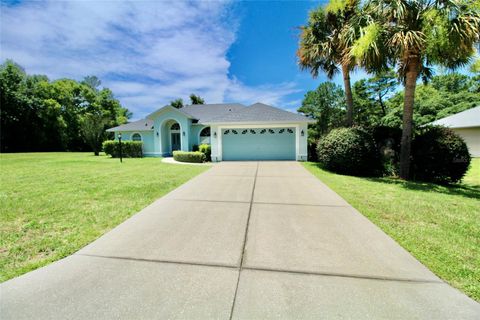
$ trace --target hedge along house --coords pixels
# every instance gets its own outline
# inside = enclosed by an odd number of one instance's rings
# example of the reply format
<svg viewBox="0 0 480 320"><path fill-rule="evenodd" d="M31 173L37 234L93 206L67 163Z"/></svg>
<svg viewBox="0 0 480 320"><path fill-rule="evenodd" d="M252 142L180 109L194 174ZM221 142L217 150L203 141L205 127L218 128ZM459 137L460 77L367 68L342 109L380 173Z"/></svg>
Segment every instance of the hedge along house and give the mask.
<svg viewBox="0 0 480 320"><path fill-rule="evenodd" d="M152 113L145 119L115 127L106 131L115 133L115 139L119 139L117 134L122 133L122 140L142 141L145 156L170 156L174 150L192 151L195 145L210 144L212 152L212 161L233 160L307 160L307 127L309 123L315 123L313 119L260 103L249 106L238 104L214 104L192 105L177 109L170 106L166 106Z"/></svg>

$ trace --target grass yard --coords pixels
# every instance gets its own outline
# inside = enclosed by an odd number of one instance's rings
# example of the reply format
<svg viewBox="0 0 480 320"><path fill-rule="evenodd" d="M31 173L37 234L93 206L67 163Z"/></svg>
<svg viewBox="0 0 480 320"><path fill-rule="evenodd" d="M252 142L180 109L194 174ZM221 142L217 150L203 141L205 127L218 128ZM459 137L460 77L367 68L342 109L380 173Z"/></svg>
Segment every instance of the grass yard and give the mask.
<svg viewBox="0 0 480 320"><path fill-rule="evenodd" d="M165 194L207 169L206 166L175 165L162 163L159 158L127 159L121 164L118 159L112 159L106 156L95 157L90 153L27 153L23 154L0 154L0 282L22 274L69 255L91 242L161 196Z"/></svg>
<svg viewBox="0 0 480 320"><path fill-rule="evenodd" d="M304 163L305 167L344 198L353 206L382 229L437 275L455 287L461 290L474 299L480 300L480 158L473 160L471 169L461 185L448 187L425 183L406 182L390 178L363 178L334 174L319 168L316 163Z"/></svg>

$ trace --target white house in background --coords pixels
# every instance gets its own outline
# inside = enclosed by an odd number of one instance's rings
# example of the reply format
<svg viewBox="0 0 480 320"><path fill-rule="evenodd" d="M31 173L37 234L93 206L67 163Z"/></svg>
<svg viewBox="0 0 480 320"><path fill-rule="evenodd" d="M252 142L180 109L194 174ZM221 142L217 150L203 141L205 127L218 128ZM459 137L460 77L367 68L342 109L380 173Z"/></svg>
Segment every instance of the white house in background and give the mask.
<svg viewBox="0 0 480 320"><path fill-rule="evenodd" d="M464 139L469 149L469 151L472 157L480 157L480 106L475 107L456 114L437 120L431 123L433 125L440 125L451 128L459 135Z"/></svg>

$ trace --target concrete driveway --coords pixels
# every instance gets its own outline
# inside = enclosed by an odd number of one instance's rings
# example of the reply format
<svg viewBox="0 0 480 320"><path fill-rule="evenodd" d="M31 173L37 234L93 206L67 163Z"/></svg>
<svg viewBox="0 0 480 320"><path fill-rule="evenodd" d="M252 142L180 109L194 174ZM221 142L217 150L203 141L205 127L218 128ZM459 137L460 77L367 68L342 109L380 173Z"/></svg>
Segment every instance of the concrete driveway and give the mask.
<svg viewBox="0 0 480 320"><path fill-rule="evenodd" d="M0 285L0 318L5 319L317 319L480 319L480 305L439 279L344 200L296 162L226 162L219 164L160 199L99 239L70 257L6 282Z"/></svg>

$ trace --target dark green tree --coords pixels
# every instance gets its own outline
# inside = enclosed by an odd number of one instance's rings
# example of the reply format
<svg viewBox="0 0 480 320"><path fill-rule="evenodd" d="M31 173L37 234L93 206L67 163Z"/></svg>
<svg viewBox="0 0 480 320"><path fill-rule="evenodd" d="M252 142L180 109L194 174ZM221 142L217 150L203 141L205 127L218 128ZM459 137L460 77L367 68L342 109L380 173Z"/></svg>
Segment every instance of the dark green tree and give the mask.
<svg viewBox="0 0 480 320"><path fill-rule="evenodd" d="M196 95L192 93L190 96L190 100L192 105L198 105L205 104L205 103L204 99L199 96Z"/></svg>
<svg viewBox="0 0 480 320"><path fill-rule="evenodd" d="M98 90L101 84L101 81L98 77L94 76L86 76L82 81L81 83L86 85L95 90Z"/></svg>
<svg viewBox="0 0 480 320"><path fill-rule="evenodd" d="M353 95L355 104L355 122L362 125L371 126L379 124L382 118L386 116L389 110L386 102L393 94L398 84L395 73L392 71L385 71L367 79L363 79L354 83L353 90Z"/></svg>
<svg viewBox="0 0 480 320"><path fill-rule="evenodd" d="M411 152L411 144L413 129L413 120L416 85L419 78L427 79L431 74L431 65L440 65L446 68L454 68L466 65L475 53L475 44L480 40L480 14L477 0L449 1L414 0L369 0L361 15L356 17L357 32L358 38L352 46L348 48L351 56L356 57L356 62L371 72L377 72L383 70L392 65L398 66L398 74L405 87L404 94L400 164L400 178L409 179Z"/></svg>
<svg viewBox="0 0 480 320"><path fill-rule="evenodd" d="M331 82L325 82L320 84L316 90L307 92L302 102L302 106L297 111L317 120L316 124L310 125L309 132L309 139L316 140L321 136L327 133L332 129L341 126L346 112L345 96L341 87Z"/></svg>
<svg viewBox="0 0 480 320"><path fill-rule="evenodd" d="M183 100L180 98L173 100L170 102L170 106L171 106L178 109L183 108L184 106Z"/></svg>
<svg viewBox="0 0 480 320"><path fill-rule="evenodd" d="M105 140L105 130L109 120L104 114L100 113L88 113L82 116L81 123L81 130L86 143L90 146L93 151L95 156L98 156L101 150L103 141Z"/></svg>
<svg viewBox="0 0 480 320"><path fill-rule="evenodd" d="M346 118L346 124L350 127L353 123L353 99L350 80L350 73L355 66L355 60L350 56L348 48L353 44L354 38L348 36L349 24L359 13L360 0L330 0L328 4L324 8L320 7L310 12L307 24L301 28L301 32L299 48L297 52L298 62L301 68L309 70L313 77L317 77L319 72L323 70L329 79L341 70L344 84L345 99L347 107Z"/></svg>
<svg viewBox="0 0 480 320"><path fill-rule="evenodd" d="M27 75L23 69L12 61L7 59L0 67L0 131L0 146L2 152L35 151L78 151L90 149L81 128L81 124L85 115L91 113L100 114L106 118L110 127L125 123L130 115L127 109L123 108L110 90L106 88L98 88L100 81L95 76L87 77L87 81L78 82L70 79L62 79L51 82L45 75Z"/></svg>
<svg viewBox="0 0 480 320"><path fill-rule="evenodd" d="M464 75L452 73L452 74L434 76L429 83L417 85L415 96L415 101L413 115L413 122L417 128L436 120L474 107L480 105L480 95L478 91L478 82L475 78ZM382 124L389 126L400 127L402 123L402 115L404 96L404 91L400 91L393 95L387 102L389 112L386 116L382 118Z"/></svg>

